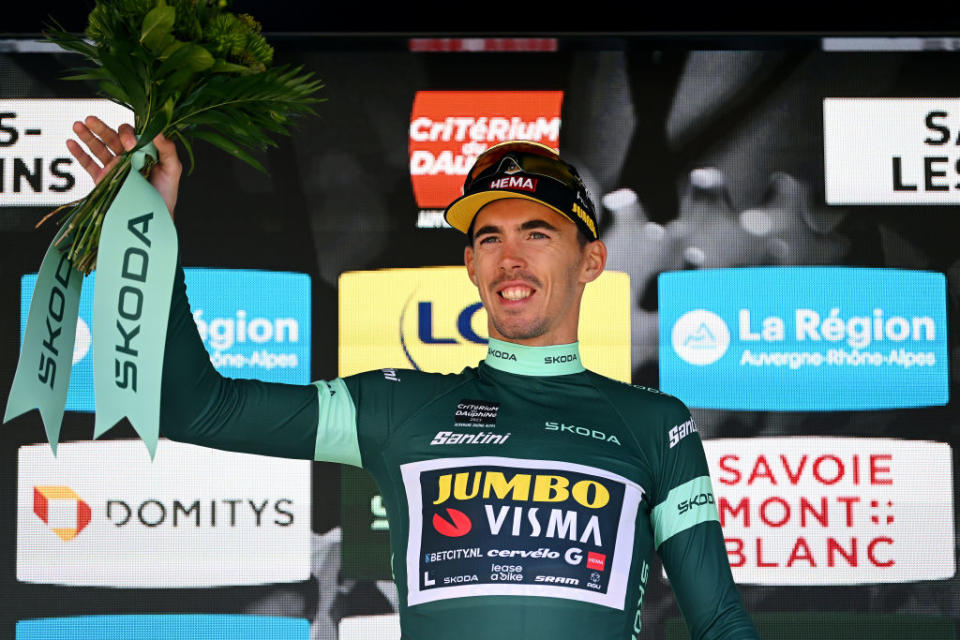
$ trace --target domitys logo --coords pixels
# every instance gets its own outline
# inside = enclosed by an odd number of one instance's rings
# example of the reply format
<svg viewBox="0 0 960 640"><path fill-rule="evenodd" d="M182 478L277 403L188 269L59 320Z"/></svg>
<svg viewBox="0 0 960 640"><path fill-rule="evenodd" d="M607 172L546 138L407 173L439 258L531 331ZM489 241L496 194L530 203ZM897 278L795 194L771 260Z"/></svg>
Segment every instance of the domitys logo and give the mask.
<svg viewBox="0 0 960 640"><path fill-rule="evenodd" d="M33 511L62 541L69 541L76 537L89 523L91 519L91 510L88 504L68 486L35 486L33 497Z"/></svg>

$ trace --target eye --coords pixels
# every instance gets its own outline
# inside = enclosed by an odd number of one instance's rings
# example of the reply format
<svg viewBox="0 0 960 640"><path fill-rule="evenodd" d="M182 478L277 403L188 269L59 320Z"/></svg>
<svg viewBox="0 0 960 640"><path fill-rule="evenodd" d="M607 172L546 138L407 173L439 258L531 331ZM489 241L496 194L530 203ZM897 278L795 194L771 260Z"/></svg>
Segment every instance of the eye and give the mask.
<svg viewBox="0 0 960 640"><path fill-rule="evenodd" d="M498 237L494 235L487 235L478 239L477 242L479 244L487 244L492 243L498 241Z"/></svg>
<svg viewBox="0 0 960 640"><path fill-rule="evenodd" d="M550 236L542 232L538 231L532 231L529 237L532 239L549 239Z"/></svg>

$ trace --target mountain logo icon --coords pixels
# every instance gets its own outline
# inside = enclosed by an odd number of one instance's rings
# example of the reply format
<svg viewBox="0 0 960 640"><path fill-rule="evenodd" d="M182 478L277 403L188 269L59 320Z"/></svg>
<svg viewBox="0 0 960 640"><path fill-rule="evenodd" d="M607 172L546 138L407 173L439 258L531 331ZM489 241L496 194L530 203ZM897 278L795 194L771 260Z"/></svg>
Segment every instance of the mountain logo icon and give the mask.
<svg viewBox="0 0 960 640"><path fill-rule="evenodd" d="M674 350L681 359L691 364L702 366L714 363L726 353L730 343L730 334L728 326L720 316L708 310L697 309L685 313L674 323L671 334L671 341Z"/></svg>

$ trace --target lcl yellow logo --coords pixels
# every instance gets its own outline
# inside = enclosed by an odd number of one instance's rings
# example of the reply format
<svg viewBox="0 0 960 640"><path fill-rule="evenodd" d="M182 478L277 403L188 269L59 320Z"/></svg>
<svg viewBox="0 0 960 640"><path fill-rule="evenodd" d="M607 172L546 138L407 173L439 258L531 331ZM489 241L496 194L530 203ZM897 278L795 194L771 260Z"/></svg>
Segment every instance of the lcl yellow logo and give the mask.
<svg viewBox="0 0 960 640"><path fill-rule="evenodd" d="M445 373L454 373L475 365L485 357L487 346L487 316L475 287L468 279L464 266L348 272L341 275L339 282L339 375L343 376L380 368L403 368ZM580 321L581 354L586 368L625 382L630 382L629 276L618 272L607 272L585 289Z"/></svg>
<svg viewBox="0 0 960 640"><path fill-rule="evenodd" d="M455 315L449 312L449 306L441 301L423 300L415 292L405 305L400 318L400 338L402 347L410 368L433 371L429 368L425 368L416 360L429 359L432 351L439 354L444 352L430 349L431 345L487 345L486 314L480 302L471 302L455 313L456 322L448 322ZM443 326L436 326L435 319L441 320ZM440 308L447 313L439 314ZM458 304L453 303L454 311Z"/></svg>

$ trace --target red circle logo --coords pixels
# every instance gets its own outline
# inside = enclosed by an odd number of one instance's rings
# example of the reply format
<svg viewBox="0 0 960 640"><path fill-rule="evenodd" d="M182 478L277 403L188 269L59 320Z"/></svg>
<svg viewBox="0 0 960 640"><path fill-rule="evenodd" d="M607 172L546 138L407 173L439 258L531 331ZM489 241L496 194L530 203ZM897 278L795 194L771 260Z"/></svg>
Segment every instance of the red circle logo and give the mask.
<svg viewBox="0 0 960 640"><path fill-rule="evenodd" d="M446 510L449 520L445 519L439 514L434 514L432 522L434 529L442 535L449 537L458 537L468 534L472 527L472 524L468 516L464 513L456 509L448 508Z"/></svg>

